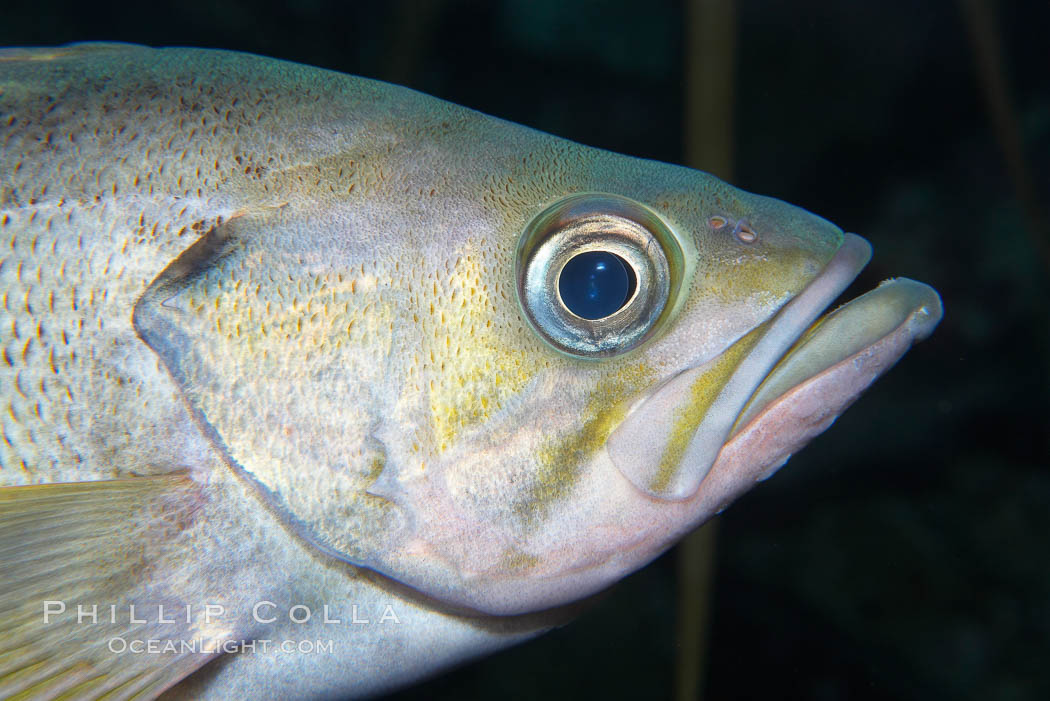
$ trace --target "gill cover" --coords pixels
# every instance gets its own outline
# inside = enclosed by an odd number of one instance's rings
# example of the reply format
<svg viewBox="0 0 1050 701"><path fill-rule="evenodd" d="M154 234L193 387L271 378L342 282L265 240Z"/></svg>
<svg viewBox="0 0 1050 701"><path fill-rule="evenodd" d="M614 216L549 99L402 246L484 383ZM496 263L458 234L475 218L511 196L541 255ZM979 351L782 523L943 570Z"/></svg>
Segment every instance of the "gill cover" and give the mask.
<svg viewBox="0 0 1050 701"><path fill-rule="evenodd" d="M404 511L367 491L386 465L385 447L370 433L377 420L369 380L383 374L390 320L380 302L368 292L368 276L348 275L354 251L338 241L297 235L304 223L283 209L269 208L235 217L212 229L165 269L135 306L134 322L137 333L160 357L183 392L205 432L234 465L315 544L354 562L370 562L383 535L399 532ZM374 345L351 342L369 334L377 341Z"/></svg>

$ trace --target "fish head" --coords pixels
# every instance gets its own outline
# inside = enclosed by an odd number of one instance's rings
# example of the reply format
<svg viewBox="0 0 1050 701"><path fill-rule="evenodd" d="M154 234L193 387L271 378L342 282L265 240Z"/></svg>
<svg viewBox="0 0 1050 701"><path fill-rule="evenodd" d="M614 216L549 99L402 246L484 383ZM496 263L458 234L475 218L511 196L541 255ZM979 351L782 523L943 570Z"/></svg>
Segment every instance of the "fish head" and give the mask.
<svg viewBox="0 0 1050 701"><path fill-rule="evenodd" d="M644 565L769 474L820 431L941 318L940 300L930 287L907 280L893 280L829 315L820 316L868 261L867 242L798 207L738 190L703 172L594 150L430 100L415 112L403 106L425 98L405 94L394 118L378 117L354 143L315 166L317 175L269 185L273 206L240 211L200 240L154 282L135 310L136 329L167 365L211 439L299 534L327 554L376 571L446 604L491 614L517 614L555 606L592 594Z"/></svg>

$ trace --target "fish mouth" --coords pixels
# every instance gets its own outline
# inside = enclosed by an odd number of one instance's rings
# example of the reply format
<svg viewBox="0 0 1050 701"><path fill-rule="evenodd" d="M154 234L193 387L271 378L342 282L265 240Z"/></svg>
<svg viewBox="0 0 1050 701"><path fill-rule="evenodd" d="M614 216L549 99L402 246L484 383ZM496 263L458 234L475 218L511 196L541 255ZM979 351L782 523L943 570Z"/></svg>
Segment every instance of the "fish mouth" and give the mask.
<svg viewBox="0 0 1050 701"><path fill-rule="evenodd" d="M909 345L929 336L943 316L943 307L938 293L928 285L906 278L884 280L879 286L823 315L806 329L788 351L775 365L749 400L734 424L731 435L735 436L775 401L816 377L896 336L905 336Z"/></svg>
<svg viewBox="0 0 1050 701"><path fill-rule="evenodd" d="M826 314L822 314L857 276L871 257L871 247L862 237L847 233L836 253L814 280L764 325L709 363L681 372L636 406L606 443L612 463L639 489L654 498L677 501L694 497L726 444L748 430L775 405L790 400L795 391L836 369L835 386L825 387L822 399L830 411L837 407L822 429L915 342L929 335L942 317L940 297L928 285L905 279L892 280ZM812 436L811 427L781 422L775 429L783 434L779 444L798 447L789 434ZM867 352L877 355L866 364L868 368L880 366L879 372L869 377L861 366L851 370L847 364ZM760 463L767 458L758 454L747 458ZM768 474L772 465L758 465ZM786 457L769 457L782 463Z"/></svg>

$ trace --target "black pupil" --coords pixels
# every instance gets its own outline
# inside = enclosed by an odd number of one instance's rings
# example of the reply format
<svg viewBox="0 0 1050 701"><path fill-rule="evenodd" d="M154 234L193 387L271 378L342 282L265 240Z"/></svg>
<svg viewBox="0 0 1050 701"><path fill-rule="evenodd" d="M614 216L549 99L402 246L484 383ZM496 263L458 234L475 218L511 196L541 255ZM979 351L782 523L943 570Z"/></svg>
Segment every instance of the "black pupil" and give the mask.
<svg viewBox="0 0 1050 701"><path fill-rule="evenodd" d="M583 319L594 320L608 317L622 308L633 292L635 277L631 268L622 258L605 251L589 251L575 256L566 263L560 274L559 289L562 301L570 312Z"/></svg>

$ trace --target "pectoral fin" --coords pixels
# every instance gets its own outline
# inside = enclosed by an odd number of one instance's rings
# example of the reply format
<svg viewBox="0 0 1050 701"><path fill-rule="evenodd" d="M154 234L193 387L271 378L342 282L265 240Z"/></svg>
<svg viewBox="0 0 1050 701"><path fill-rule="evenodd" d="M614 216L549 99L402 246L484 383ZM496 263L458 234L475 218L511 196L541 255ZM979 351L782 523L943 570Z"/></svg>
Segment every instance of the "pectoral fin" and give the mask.
<svg viewBox="0 0 1050 701"><path fill-rule="evenodd" d="M206 497L203 488L184 473L120 480L0 488L0 698L126 698L155 696L215 655L179 651L134 655L126 646L133 640L218 640L224 631L203 625L203 606L194 606L186 614L193 584L175 575L180 551L184 553ZM168 612L158 617L158 605L164 605Z"/></svg>

